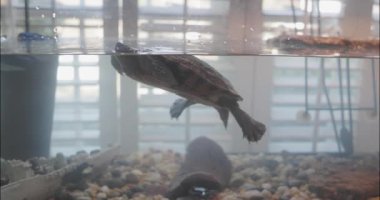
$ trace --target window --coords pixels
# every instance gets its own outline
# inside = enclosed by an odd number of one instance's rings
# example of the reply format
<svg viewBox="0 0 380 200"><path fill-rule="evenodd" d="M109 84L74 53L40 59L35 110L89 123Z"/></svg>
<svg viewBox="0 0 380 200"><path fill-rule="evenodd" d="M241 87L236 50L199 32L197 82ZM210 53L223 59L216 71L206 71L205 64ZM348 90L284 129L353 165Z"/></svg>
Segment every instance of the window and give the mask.
<svg viewBox="0 0 380 200"><path fill-rule="evenodd" d="M380 9L379 2L378 0L374 0L373 6L372 9L372 24L371 28L373 36L373 37L378 38L379 38L380 33L379 28L379 14L380 16L379 9Z"/></svg>
<svg viewBox="0 0 380 200"><path fill-rule="evenodd" d="M318 27L317 8L317 2L319 2L319 6L321 17L321 35L328 35L332 36L337 35L341 32L339 24L339 20L344 12L344 2L337 0L327 0L315 1L303 0L283 1L279 2L274 0L264 0L262 10L264 17L264 22L263 41L276 36L284 32L291 34L297 30L297 34L307 34L316 35ZM291 2L293 2L295 16L293 16L292 6Z"/></svg>
<svg viewBox="0 0 380 200"><path fill-rule="evenodd" d="M30 1L29 8L30 18L29 20L31 32L37 33L56 38L59 49L64 49L71 52L74 49L103 49L103 42L99 42L99 39L103 39L103 21L102 0L74 0L70 1L58 0L37 0L35 1ZM14 8L12 16L16 26L17 34L25 31L24 1L18 1L20 0L12 2L15 9ZM4 30L8 27L4 26ZM15 26L12 24L8 26Z"/></svg>
<svg viewBox="0 0 380 200"><path fill-rule="evenodd" d="M141 40L140 46L147 40L150 46L156 46L169 45L176 48L190 48L192 49L204 41L210 41L210 39L220 37L219 34L226 25L226 19L225 17L229 9L229 1L225 0L219 1L213 1L209 0L201 1L162 1L160 0L156 1L139 1L139 13L140 11L138 22L139 26L138 35ZM186 40L186 45L182 46L183 40Z"/></svg>
<svg viewBox="0 0 380 200"><path fill-rule="evenodd" d="M331 120L331 116L328 110L309 110L311 120L302 119L301 114L305 109L305 74L304 70L305 62L305 58L283 57L274 57L274 64L273 83L274 85L271 112L272 117L270 138L269 143L269 151L274 152L279 152L283 150L301 152L334 152L338 151L335 141L334 127ZM263 13L265 17L263 37L264 40L278 35L282 32L293 33L301 34L317 35L317 14L315 1L293 0L295 17L293 17L291 1L286 1L280 2L269 0L263 2ZM341 34L341 20L344 13L345 1L327 0L321 0L319 5L321 14L321 35L328 35L332 36ZM326 97L320 84L319 75L321 72L320 66L321 58L308 58L309 68L308 74L309 78L308 96L309 102L314 107L327 107ZM326 71L325 77L329 95L334 107L340 107L340 97L338 80L337 59L324 59ZM349 61L351 68L351 92L353 107L359 107L359 91L361 75L364 67L368 67L365 60L355 59L350 59ZM340 111L336 110L334 114L337 126L337 132L339 133L343 125ZM375 16L373 21L372 30L378 38L378 23ZM373 17L378 11L378 1L375 0L373 7ZM347 128L348 112L345 112L344 119ZM341 59L343 70L347 60ZM347 89L345 84L343 87L344 95L347 95ZM354 111L354 120L358 112ZM307 16L314 12L313 17ZM345 104L347 104L347 97L345 96Z"/></svg>
<svg viewBox="0 0 380 200"><path fill-rule="evenodd" d="M86 150L88 151L100 148L99 139L100 134L99 129L99 57L96 55L61 55L59 58L59 65L57 75L56 102L55 107L53 129L51 143L51 155L55 155L58 151L69 155L75 153L80 150Z"/></svg>
<svg viewBox="0 0 380 200"><path fill-rule="evenodd" d="M271 112L272 117L269 150L272 152L279 152L283 150L299 152L337 152L338 150L335 140L334 128L332 123L332 119L329 113L327 99L321 84L320 73L321 75L321 58L308 58L308 95L309 107L314 108L327 108L323 110L308 110L311 118L309 121L301 115L305 110L305 58L287 57L274 58L274 72L273 77L274 85ZM338 68L337 58L324 59L325 67L325 77L328 90L328 94L331 100L332 107L336 108L341 106L339 89ZM361 79L360 73L361 67L363 61L359 59L350 59L350 75L352 104L354 108L359 106L359 93L358 89ZM343 91L344 105L347 105L347 92L346 59L341 59L342 67ZM336 121L338 133L341 130L343 121L339 110L334 110L334 116ZM348 122L348 112L346 111L344 115L344 126L349 129Z"/></svg>

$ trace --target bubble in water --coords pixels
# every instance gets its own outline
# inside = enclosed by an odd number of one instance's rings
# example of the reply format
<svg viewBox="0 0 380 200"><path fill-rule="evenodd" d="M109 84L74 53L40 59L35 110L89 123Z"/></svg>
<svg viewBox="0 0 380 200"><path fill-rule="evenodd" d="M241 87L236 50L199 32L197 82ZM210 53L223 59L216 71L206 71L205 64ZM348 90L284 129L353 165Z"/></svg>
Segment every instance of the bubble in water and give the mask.
<svg viewBox="0 0 380 200"><path fill-rule="evenodd" d="M42 13L41 18L45 18L45 15L43 14Z"/></svg>
<svg viewBox="0 0 380 200"><path fill-rule="evenodd" d="M242 26L241 24L241 28L245 28L245 27L244 23Z"/></svg>
<svg viewBox="0 0 380 200"><path fill-rule="evenodd" d="M54 33L57 33L58 32L58 28L56 26L53 30Z"/></svg>
<svg viewBox="0 0 380 200"><path fill-rule="evenodd" d="M250 27L250 31L254 32L252 31L254 31L253 27Z"/></svg>
<svg viewBox="0 0 380 200"><path fill-rule="evenodd" d="M227 44L227 42L225 41L222 42L225 44Z"/></svg>
<svg viewBox="0 0 380 200"><path fill-rule="evenodd" d="M56 13L54 11L52 14L53 19L54 18L56 17Z"/></svg>
<svg viewBox="0 0 380 200"><path fill-rule="evenodd" d="M247 42L249 40L246 38L244 38L244 42Z"/></svg>
<svg viewBox="0 0 380 200"><path fill-rule="evenodd" d="M5 42L7 40L7 36L3 35L1 37L1 42Z"/></svg>
<svg viewBox="0 0 380 200"><path fill-rule="evenodd" d="M35 6L35 9L38 10L41 8L39 6Z"/></svg>

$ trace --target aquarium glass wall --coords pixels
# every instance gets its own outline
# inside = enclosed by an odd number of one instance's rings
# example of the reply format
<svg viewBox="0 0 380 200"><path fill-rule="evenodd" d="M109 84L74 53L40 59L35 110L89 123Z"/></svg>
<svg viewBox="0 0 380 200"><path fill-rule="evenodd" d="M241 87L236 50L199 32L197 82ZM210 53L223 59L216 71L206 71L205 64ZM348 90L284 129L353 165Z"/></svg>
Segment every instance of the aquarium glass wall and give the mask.
<svg viewBox="0 0 380 200"><path fill-rule="evenodd" d="M169 110L172 102L179 97L161 89L138 83L130 80L129 84L133 84L135 88L133 98L128 91L125 95L125 102L132 101L136 109L133 114L137 123L135 130L138 134L138 149L145 149L154 148L173 149L183 152L188 142L201 135L209 137L219 142L229 152L249 151L259 151L280 152L284 150L294 152L338 152L334 130L340 131L342 126L349 127L349 112L345 112L343 117L340 110L333 110L336 128L331 120L332 116L328 109L328 102L321 83L321 58L308 58L309 67L308 92L310 120L299 115L305 111L305 57L246 57L200 56L201 59L208 62L229 79L243 96L244 100L242 104L253 116L266 122L269 128L264 140L260 142L250 144L243 140L236 122L231 117L228 129L224 128L215 109L200 105L196 105L186 110L178 120L170 119ZM129 131L131 127L126 127L122 130L124 122L120 120L120 115L123 102L120 95L124 77L113 74L113 68L106 62L102 67L99 60L109 60L109 56L85 55L64 55L59 58L60 64L58 70L56 98L52 142L52 154L59 152L75 152L81 149L95 149L101 147L105 139L114 143L111 138L118 139L118 130L122 134ZM338 62L350 65L350 88L347 87L347 76L342 72L344 99L347 105L347 92L351 91L352 108L363 108L363 110L354 110L352 115L358 143L361 139L367 144L372 142L376 151L376 141L364 137L376 138L376 116L374 109L378 109L373 101L371 60L361 59L343 59L330 58L322 60L325 64L325 81L328 88L328 93L332 106L337 109L340 105L340 95L338 67ZM114 90L114 96L101 96L99 76L99 66L109 70L108 74L116 79L113 84L120 86L106 90ZM118 121L107 120L101 121L101 99L112 105L117 113L112 113ZM101 124L109 127L115 132L100 133ZM367 130L362 127L361 123L370 124ZM372 145L359 147L370 150ZM319 107L325 110L312 110Z"/></svg>
<svg viewBox="0 0 380 200"><path fill-rule="evenodd" d="M222 200L247 199L265 200L330 199L379 199L379 117L380 71L379 0L138 0L1 0L0 47L1 145L1 199L13 200L122 199L218 199Z"/></svg>
<svg viewBox="0 0 380 200"><path fill-rule="evenodd" d="M58 55L58 60L50 154L54 155L59 152L71 155L79 150L93 150L119 144L128 152L152 148L167 149L184 152L187 144L199 136L206 136L215 140L229 153L243 152L337 152L342 151L335 139L342 129L353 129L355 149L359 152L369 152L378 151L379 125L378 120L379 68L378 49L364 50L354 53L338 48L331 51L286 51L278 47L269 45L268 41L282 34L339 37L355 40L379 40L379 2L375 0L357 1L326 0L314 1L303 0L281 1L265 0L261 1L193 0L174 1L170 0L127 0L121 1L81 0L66 1L60 0L1 0L1 56L18 55ZM227 129L224 128L215 109L198 104L186 110L178 120L171 119L169 113L170 106L177 96L164 90L143 84L117 74L110 63L110 55L115 54L114 45L119 40L134 47L151 49L150 54L193 54L211 65L227 78L244 99L240 104L249 114L267 125L267 131L262 140L256 143L249 143L242 138L241 129L231 116ZM38 34L37 39L20 38L19 34L27 31ZM2 64L2 71L9 69ZM348 100L352 111L348 111Z"/></svg>

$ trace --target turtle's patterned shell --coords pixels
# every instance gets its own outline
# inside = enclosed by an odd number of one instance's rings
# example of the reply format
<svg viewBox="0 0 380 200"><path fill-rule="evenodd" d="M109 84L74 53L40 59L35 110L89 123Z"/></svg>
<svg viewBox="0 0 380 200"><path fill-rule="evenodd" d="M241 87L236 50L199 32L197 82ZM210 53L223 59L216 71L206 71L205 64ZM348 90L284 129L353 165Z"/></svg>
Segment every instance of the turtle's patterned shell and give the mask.
<svg viewBox="0 0 380 200"><path fill-rule="evenodd" d="M212 106L217 109L222 120L225 126L227 125L228 115L230 111L242 129L244 137L251 141L256 141L260 139L266 130L265 125L253 119L239 107L238 101L243 99L233 88L229 81L209 65L196 57L191 55L147 55L133 55L129 56L119 55L115 55L111 56L112 65L117 69L119 73L124 74L140 82L172 92L187 99L187 100L181 99L180 105L176 101L171 108L171 116L177 118L182 111L187 107L195 103L200 103L205 105ZM115 49L117 53L135 53L139 51L117 42Z"/></svg>
<svg viewBox="0 0 380 200"><path fill-rule="evenodd" d="M228 80L223 77L220 73L210 66L205 62L199 59L194 56L188 55L153 55L155 58L164 64L173 72L174 76L179 84L178 89L183 91L190 92L192 95L200 97L212 96L213 94L218 95L226 95L231 97L237 101L242 100L242 97L237 93Z"/></svg>

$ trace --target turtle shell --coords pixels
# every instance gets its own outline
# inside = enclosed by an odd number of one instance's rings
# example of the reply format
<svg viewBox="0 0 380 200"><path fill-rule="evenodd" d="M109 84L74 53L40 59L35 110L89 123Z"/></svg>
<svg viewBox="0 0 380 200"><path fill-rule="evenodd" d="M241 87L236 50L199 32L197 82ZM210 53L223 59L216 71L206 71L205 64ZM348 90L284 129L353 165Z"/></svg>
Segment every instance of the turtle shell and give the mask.
<svg viewBox="0 0 380 200"><path fill-rule="evenodd" d="M265 125L251 118L247 113L240 109L237 101L241 101L242 97L235 91L230 82L207 63L192 55L156 55L146 54L144 55L112 55L111 60L113 66L119 73L124 74L140 82L175 93L187 99L183 105L179 104L173 104L172 109L181 111L188 106L195 103L199 103L213 107L217 109L225 127L228 119L228 111L230 111L242 129L244 136L250 141L258 141L265 131ZM115 48L116 53L130 53L134 54L140 52L118 42Z"/></svg>
<svg viewBox="0 0 380 200"><path fill-rule="evenodd" d="M117 69L119 73L128 75L130 77L138 81L173 92L192 101L216 107L223 107L234 102L242 100L242 98L235 90L229 81L207 63L192 55L130 55L112 56L112 65ZM137 54L135 53L141 52L137 50L121 43L117 43L115 47L116 52Z"/></svg>
<svg viewBox="0 0 380 200"><path fill-rule="evenodd" d="M205 62L194 56L190 55L149 55L152 59L166 66L170 69L178 83L175 88L177 90L181 92L178 92L184 96L183 92L187 93L193 96L201 97L226 96L236 101L242 100L242 98L236 91L228 80L221 74Z"/></svg>

